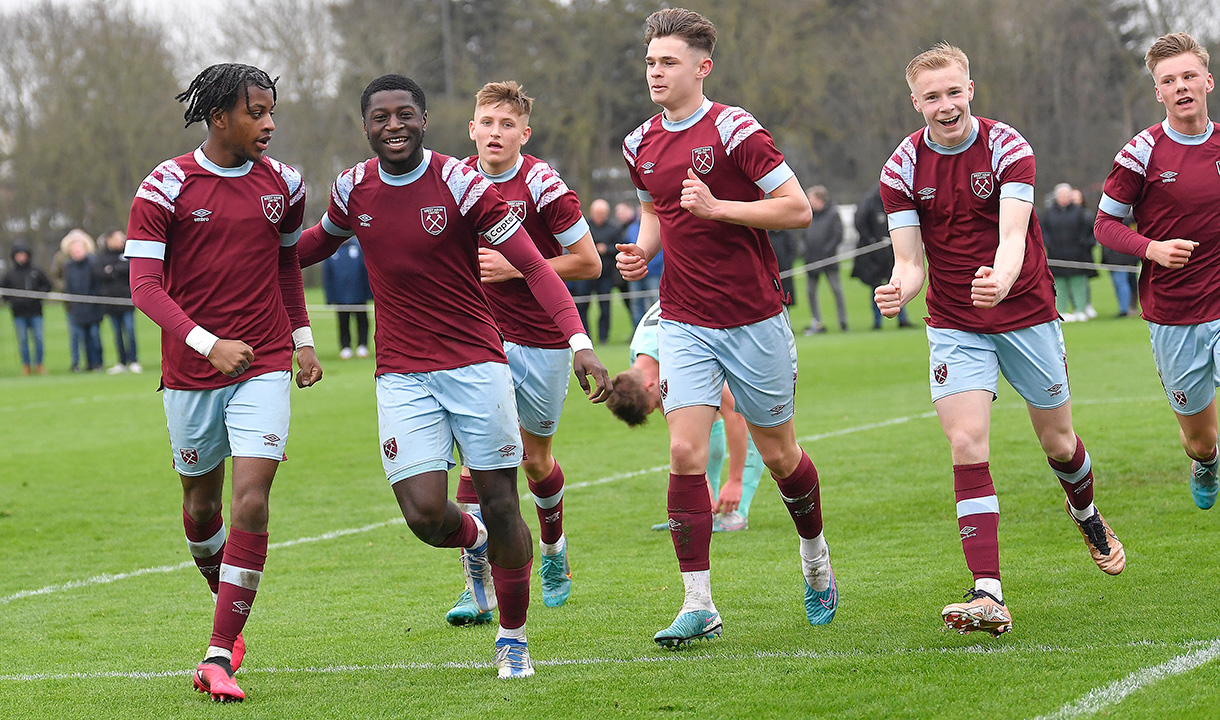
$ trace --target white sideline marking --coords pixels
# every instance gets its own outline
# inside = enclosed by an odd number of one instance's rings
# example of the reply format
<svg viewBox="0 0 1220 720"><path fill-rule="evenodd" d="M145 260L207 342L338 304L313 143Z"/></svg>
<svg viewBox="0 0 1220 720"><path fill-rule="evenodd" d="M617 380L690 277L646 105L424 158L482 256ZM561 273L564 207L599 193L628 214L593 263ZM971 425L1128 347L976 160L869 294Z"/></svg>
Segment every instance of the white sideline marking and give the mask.
<svg viewBox="0 0 1220 720"><path fill-rule="evenodd" d="M1189 653L1175 657L1158 665L1140 669L1121 679L1103 687L1094 689L1074 702L1065 705L1054 713L1036 718L1036 720L1066 720L1092 715L1120 702L1129 695L1162 679L1190 671L1220 656L1220 639L1216 639L1206 646Z"/></svg>
<svg viewBox="0 0 1220 720"><path fill-rule="evenodd" d="M757 651L744 653L696 652L685 651L625 658L606 657L534 659L535 666L575 666L620 665L700 661L729 661L782 659L831 660L918 655L924 654L943 655L1006 654L1036 653L1041 654L1070 654L1138 645L1170 648L1195 647L1202 643L1208 646L1191 654L1220 647L1220 640L1177 643L1131 643L1116 645L1093 645L1061 647L1038 644L1014 644L992 647L983 646L898 648L873 652L858 650L835 650ZM349 664L297 667L243 667L242 674L332 674L354 672L379 672L409 670L479 670L493 667L492 663L480 661L408 662L373 664ZM132 679L143 680L189 676L193 670L75 673L45 673L0 675L0 682L26 682L68 680Z"/></svg>

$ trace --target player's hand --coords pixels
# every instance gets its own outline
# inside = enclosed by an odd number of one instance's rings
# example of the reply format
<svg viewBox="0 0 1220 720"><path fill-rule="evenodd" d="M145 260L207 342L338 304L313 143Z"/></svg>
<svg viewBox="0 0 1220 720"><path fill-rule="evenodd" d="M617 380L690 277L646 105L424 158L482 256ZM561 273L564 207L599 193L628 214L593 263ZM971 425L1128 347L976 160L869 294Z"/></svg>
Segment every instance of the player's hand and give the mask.
<svg viewBox="0 0 1220 720"><path fill-rule="evenodd" d="M902 307L902 297L900 279L895 277L888 284L880 286L874 290L874 300L882 315L889 318L897 316Z"/></svg>
<svg viewBox="0 0 1220 720"><path fill-rule="evenodd" d="M612 384L607 370L591 349L574 352L573 369L574 373L582 389L594 404L606 401L612 392ZM596 386L596 391L592 390L586 376L592 375Z"/></svg>
<svg viewBox="0 0 1220 720"><path fill-rule="evenodd" d="M215 368L230 377L237 377L249 369L255 358L254 352L250 346L239 340L218 339L207 357Z"/></svg>
<svg viewBox="0 0 1220 720"><path fill-rule="evenodd" d="M299 388L306 388L314 385L323 377L323 371L316 355L315 349L311 346L301 347L296 352L296 357L299 368L296 378L296 382Z"/></svg>
<svg viewBox="0 0 1220 720"><path fill-rule="evenodd" d="M971 287L971 299L974 306L980 308L992 308L999 304L1008 294L1010 287L1002 283L992 267L982 266L976 272Z"/></svg>
<svg viewBox="0 0 1220 720"><path fill-rule="evenodd" d="M687 177L683 182L683 187L680 200L680 206L698 217L706 219L714 219L713 215L715 211L717 200L712 194L708 186L699 179L693 169L688 168Z"/></svg>
<svg viewBox="0 0 1220 720"><path fill-rule="evenodd" d="M629 281L637 281L643 278L648 274L647 263L644 252L636 243L620 243L615 246L619 252L616 256L616 265L623 279Z"/></svg>
<svg viewBox="0 0 1220 720"><path fill-rule="evenodd" d="M1170 269L1180 269L1188 262L1194 249L1198 246L1198 242L1182 239L1172 239L1163 241L1151 241L1146 250L1146 258Z"/></svg>
<svg viewBox="0 0 1220 720"><path fill-rule="evenodd" d="M720 487L719 498L715 511L719 513L725 513L734 511L738 509L741 500L742 492L742 478L730 478Z"/></svg>
<svg viewBox="0 0 1220 720"><path fill-rule="evenodd" d="M489 248L480 247L478 251L481 282L486 283L497 283L512 279L523 278L522 274L499 252Z"/></svg>

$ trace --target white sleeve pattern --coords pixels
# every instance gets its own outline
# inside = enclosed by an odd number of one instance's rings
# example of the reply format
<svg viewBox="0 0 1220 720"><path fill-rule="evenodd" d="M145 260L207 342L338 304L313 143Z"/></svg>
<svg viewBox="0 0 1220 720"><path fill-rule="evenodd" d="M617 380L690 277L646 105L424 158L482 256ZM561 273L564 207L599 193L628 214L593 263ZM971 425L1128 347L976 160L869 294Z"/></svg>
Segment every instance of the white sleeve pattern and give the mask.
<svg viewBox="0 0 1220 720"><path fill-rule="evenodd" d="M1140 133L1118 152L1115 158L1115 163L1128 169L1142 177L1146 177L1146 171L1155 142L1152 134L1145 130Z"/></svg>
<svg viewBox="0 0 1220 720"><path fill-rule="evenodd" d="M762 129L762 127L751 114L739 107L726 107L716 119L715 124L719 133L722 144L727 154L732 154L733 150L752 134Z"/></svg>
<svg viewBox="0 0 1220 720"><path fill-rule="evenodd" d="M456 158L450 157L445 163L442 170L442 178L446 183L455 201L459 206L459 212L464 217L478 201L491 185L480 173Z"/></svg>
<svg viewBox="0 0 1220 720"><path fill-rule="evenodd" d="M146 200L162 207L172 213L175 212L175 204L185 178L185 173L177 163L168 159L147 176L136 193L136 197Z"/></svg>
<svg viewBox="0 0 1220 720"><path fill-rule="evenodd" d="M992 150L991 164L997 180L1004 171L1014 163L1024 158L1033 156L1033 152L1027 141L1012 127L997 121L992 127L989 133L989 144Z"/></svg>
<svg viewBox="0 0 1220 720"><path fill-rule="evenodd" d="M903 141L885 164L881 173L880 182L901 193L909 199L914 199L914 192L913 188L916 162L916 148L909 135Z"/></svg>

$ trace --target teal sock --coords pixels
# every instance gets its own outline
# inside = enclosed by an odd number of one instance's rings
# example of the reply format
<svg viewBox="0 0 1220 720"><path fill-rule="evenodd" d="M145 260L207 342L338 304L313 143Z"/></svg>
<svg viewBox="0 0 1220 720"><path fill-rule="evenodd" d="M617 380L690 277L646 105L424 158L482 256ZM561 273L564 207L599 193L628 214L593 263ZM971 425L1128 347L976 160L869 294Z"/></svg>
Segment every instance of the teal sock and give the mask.
<svg viewBox="0 0 1220 720"><path fill-rule="evenodd" d="M748 519L749 511L752 500L758 488L765 466L752 438L748 437L746 461L743 476L742 497L737 511Z"/></svg>
<svg viewBox="0 0 1220 720"><path fill-rule="evenodd" d="M714 498L718 499L721 479L721 473L725 460L727 448L723 419L718 418L712 426L709 438L709 452L707 468L707 477L712 489Z"/></svg>

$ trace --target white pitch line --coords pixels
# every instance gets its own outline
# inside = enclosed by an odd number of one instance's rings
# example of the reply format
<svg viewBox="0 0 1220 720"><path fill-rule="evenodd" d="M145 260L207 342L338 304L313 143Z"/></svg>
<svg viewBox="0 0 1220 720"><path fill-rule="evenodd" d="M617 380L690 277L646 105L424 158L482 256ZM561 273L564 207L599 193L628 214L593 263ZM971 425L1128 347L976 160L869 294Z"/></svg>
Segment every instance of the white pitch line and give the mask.
<svg viewBox="0 0 1220 720"><path fill-rule="evenodd" d="M1173 658L1158 665L1140 669L1121 679L1103 687L1094 689L1074 702L1065 705L1052 714L1041 716L1035 720L1069 720L1095 714L1109 707L1117 704L1131 694L1163 679L1190 671L1220 656L1220 638L1213 641L1207 646Z"/></svg>

